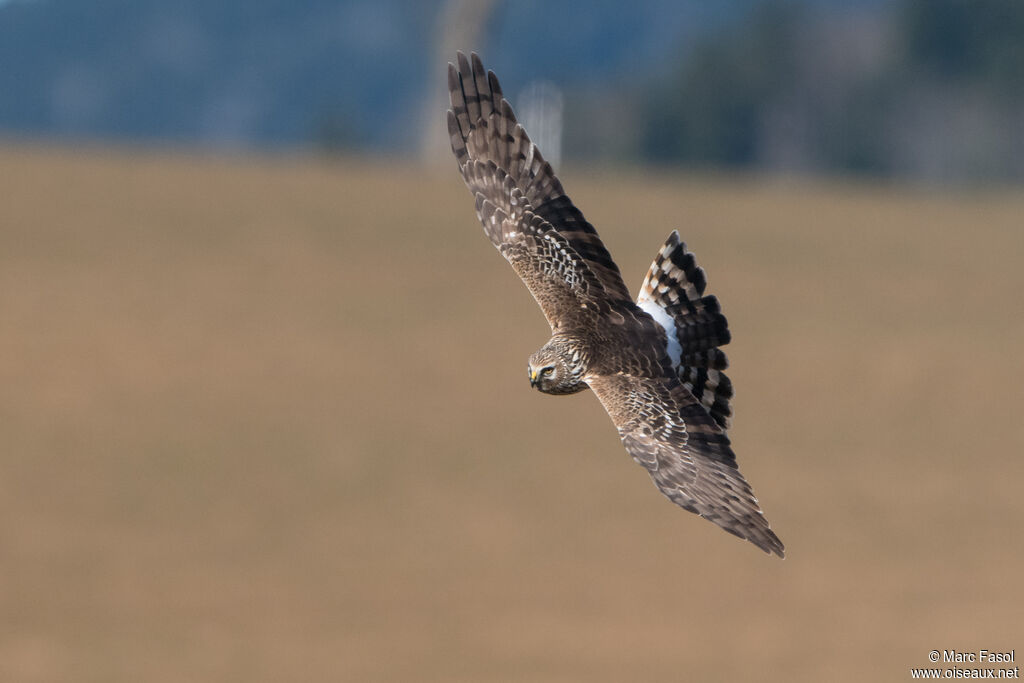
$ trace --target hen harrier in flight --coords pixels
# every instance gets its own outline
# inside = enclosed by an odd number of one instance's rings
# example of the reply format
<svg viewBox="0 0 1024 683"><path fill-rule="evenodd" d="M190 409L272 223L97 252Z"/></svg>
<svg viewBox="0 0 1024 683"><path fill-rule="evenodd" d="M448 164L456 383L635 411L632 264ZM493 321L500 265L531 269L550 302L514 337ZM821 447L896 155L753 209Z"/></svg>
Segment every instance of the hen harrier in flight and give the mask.
<svg viewBox="0 0 1024 683"><path fill-rule="evenodd" d="M469 60L460 51L457 66L449 64L448 79L452 109L446 114L452 149L465 182L474 196L477 214L489 239L510 263L539 304L552 329L552 338L528 359L530 385L548 394L570 394L591 388L612 419L629 454L647 469L656 486L673 502L766 551L783 557L784 546L769 526L750 487L739 471L726 431L730 425L732 384L723 372L728 362L720 347L730 341L730 333L716 297L705 294L706 276L675 231L670 235L647 274L636 303L631 298L618 269L593 228L564 192L561 184L517 120L493 72L486 72L476 53Z"/></svg>

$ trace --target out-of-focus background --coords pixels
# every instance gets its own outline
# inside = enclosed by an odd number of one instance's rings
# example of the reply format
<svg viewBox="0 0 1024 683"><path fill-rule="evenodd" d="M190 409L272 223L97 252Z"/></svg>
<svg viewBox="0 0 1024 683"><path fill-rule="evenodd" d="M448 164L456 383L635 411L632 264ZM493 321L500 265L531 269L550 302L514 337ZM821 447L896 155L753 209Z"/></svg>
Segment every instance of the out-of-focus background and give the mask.
<svg viewBox="0 0 1024 683"><path fill-rule="evenodd" d="M0 681L353 681L908 680L932 651L1023 650L1024 362L1024 5L1013 0L537 2L5 0L0 13ZM523 366L549 332L532 299L483 236L444 142L445 64L457 49L478 50L635 289L666 235L677 228L697 255L731 322L736 452L788 554L782 562L667 503L625 453L599 403L587 394L557 399L530 391Z"/></svg>

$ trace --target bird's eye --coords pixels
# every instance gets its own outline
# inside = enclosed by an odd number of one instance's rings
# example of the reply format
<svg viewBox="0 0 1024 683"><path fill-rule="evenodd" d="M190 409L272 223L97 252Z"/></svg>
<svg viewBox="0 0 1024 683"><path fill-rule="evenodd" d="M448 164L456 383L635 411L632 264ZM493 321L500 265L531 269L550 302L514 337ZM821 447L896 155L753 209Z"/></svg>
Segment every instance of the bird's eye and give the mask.
<svg viewBox="0 0 1024 683"><path fill-rule="evenodd" d="M548 366L544 368L541 371L542 376L549 376L553 374L554 368L553 366Z"/></svg>

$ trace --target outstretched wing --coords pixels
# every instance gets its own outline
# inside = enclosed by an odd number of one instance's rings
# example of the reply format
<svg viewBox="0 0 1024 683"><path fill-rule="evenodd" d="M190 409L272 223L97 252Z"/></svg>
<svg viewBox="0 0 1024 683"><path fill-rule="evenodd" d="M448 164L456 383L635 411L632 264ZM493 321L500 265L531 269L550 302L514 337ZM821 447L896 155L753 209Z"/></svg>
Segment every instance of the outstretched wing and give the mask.
<svg viewBox="0 0 1024 683"><path fill-rule="evenodd" d="M728 438L689 391L682 386L676 377L639 377L625 374L590 377L586 380L614 421L626 449L636 462L644 466L661 492L676 504L713 522L730 533L750 541L766 552L784 556L784 547L765 519L751 488L738 469Z"/></svg>
<svg viewBox="0 0 1024 683"><path fill-rule="evenodd" d="M457 66L449 64L449 86L452 109L446 113L452 149L466 183L477 197L478 214L482 222L486 219L479 211L485 201L503 210L510 219L516 211L522 216L529 214L537 220L536 226L554 233L551 238L568 257L580 263L575 269L588 272L605 300L632 301L618 268L595 231L567 196L552 169L517 121L510 105L503 96L498 81L493 72L486 72L479 58L474 52L469 60L460 51ZM519 191L515 197L510 196L509 187ZM547 316L554 329L557 323ZM501 250L503 244L494 242Z"/></svg>

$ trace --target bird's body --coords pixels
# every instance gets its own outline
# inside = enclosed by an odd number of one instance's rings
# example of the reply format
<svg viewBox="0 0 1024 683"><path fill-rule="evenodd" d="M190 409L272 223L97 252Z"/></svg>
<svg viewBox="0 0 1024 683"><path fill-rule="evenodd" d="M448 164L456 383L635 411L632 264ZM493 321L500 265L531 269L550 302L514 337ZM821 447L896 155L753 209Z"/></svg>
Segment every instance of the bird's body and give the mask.
<svg viewBox="0 0 1024 683"><path fill-rule="evenodd" d="M470 60L459 52L458 66L448 65L452 108L448 113L448 127L453 151L466 184L474 195L477 213L487 235L527 286L542 309L552 329L552 338L529 358L529 383L546 394L570 394L591 388L610 415L629 454L648 470L655 484L673 502L770 552L783 556L783 546L765 520L750 487L739 472L726 430L730 427L732 384L724 373L728 360L719 347L730 342L730 332L715 296L705 296L706 276L675 231L670 235L649 270L636 301L631 298L618 269L594 230L565 194L551 168L518 123L492 72L486 72L475 53Z"/></svg>

